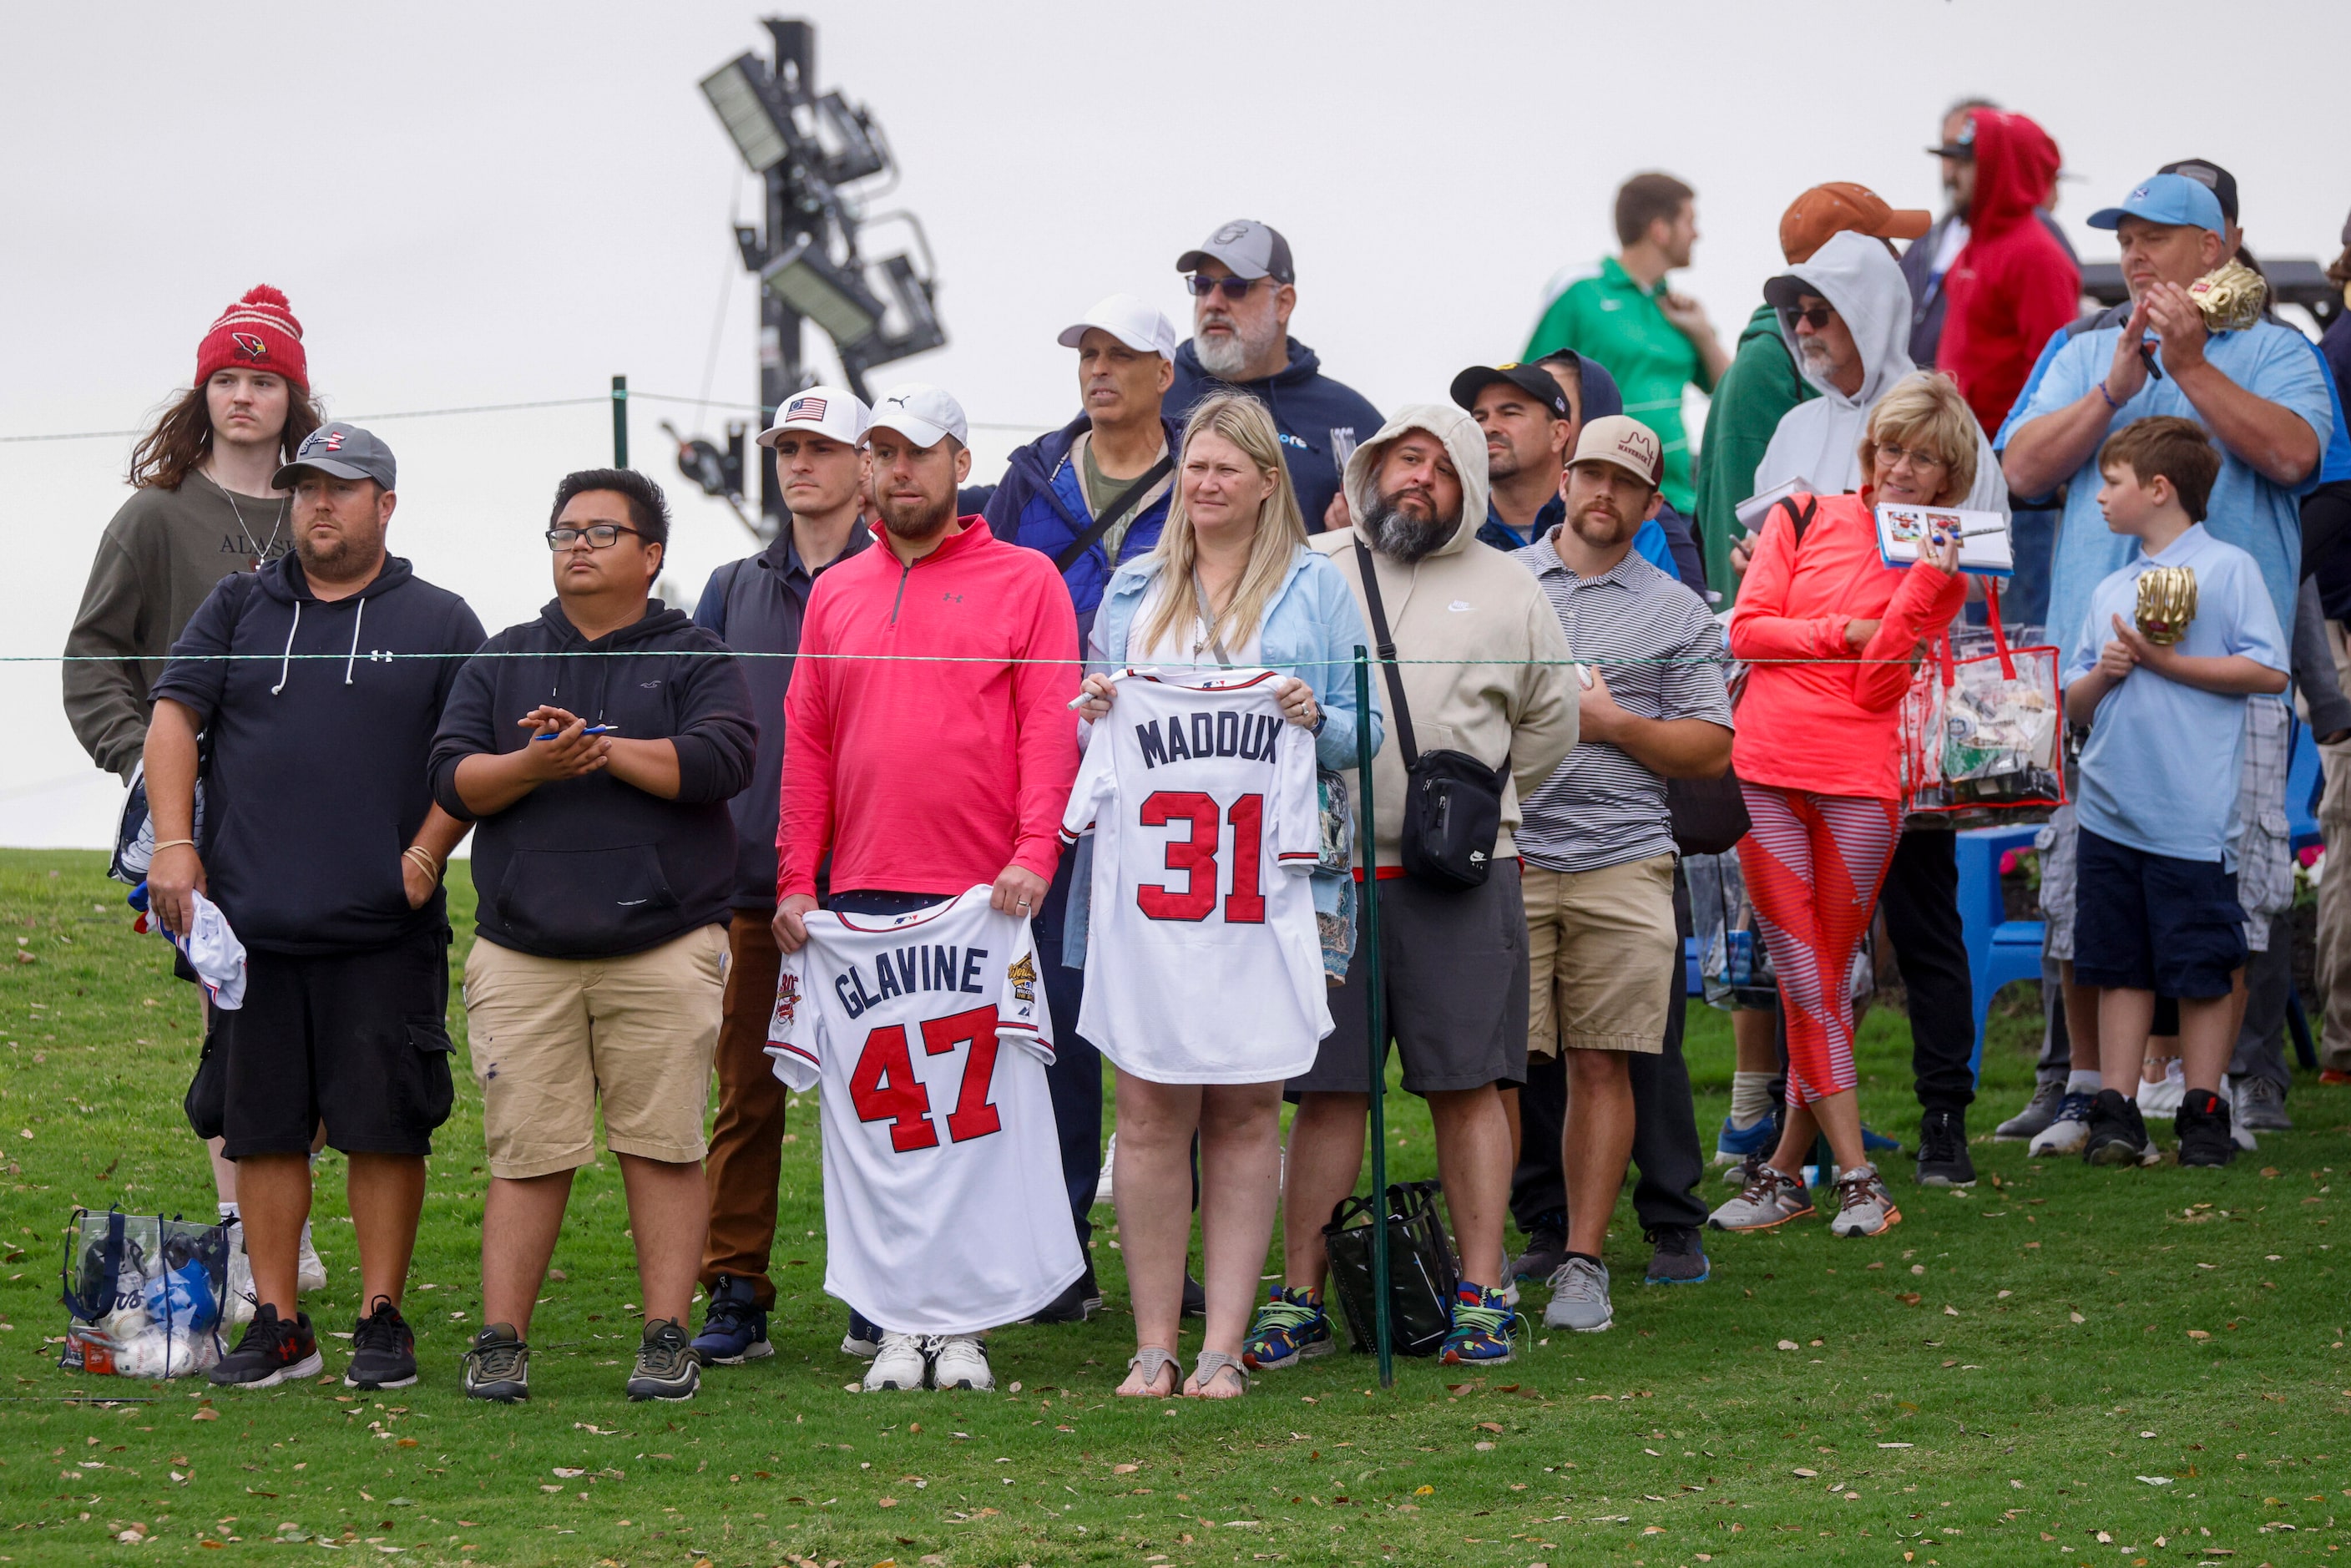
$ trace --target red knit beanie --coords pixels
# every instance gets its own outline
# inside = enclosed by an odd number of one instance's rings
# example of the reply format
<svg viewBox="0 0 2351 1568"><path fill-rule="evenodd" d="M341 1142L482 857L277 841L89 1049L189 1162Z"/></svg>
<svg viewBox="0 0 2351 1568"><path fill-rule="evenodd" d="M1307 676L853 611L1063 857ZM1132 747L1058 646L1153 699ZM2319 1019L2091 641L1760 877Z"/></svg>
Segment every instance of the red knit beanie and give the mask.
<svg viewBox="0 0 2351 1568"><path fill-rule="evenodd" d="M259 285L246 292L240 301L223 311L200 343L194 385L202 387L213 374L224 369L242 368L281 375L307 393L308 389L301 327L283 292L271 286Z"/></svg>

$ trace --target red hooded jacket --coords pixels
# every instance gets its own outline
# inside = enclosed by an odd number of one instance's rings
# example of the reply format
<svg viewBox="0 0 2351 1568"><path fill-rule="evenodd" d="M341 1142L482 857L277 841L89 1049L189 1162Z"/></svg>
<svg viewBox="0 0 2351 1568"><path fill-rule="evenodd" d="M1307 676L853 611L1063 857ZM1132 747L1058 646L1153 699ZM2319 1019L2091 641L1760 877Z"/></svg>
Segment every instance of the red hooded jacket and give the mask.
<svg viewBox="0 0 2351 1568"><path fill-rule="evenodd" d="M2061 157L2055 143L2034 121L2022 115L1979 109L1972 112L1975 183L1969 216L1970 237L1946 277L1947 317L1938 352L1938 368L1952 375L1984 430L1996 431L2009 413L2041 350L2052 335L2080 313L2080 277L2076 263L2034 214L2052 195Z"/></svg>

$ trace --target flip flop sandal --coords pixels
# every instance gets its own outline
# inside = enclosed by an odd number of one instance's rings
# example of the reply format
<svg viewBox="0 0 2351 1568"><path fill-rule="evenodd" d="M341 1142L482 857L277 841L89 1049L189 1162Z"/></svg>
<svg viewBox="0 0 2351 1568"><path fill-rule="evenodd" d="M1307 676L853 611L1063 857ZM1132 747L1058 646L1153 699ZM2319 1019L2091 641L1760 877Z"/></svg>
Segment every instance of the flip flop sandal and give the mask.
<svg viewBox="0 0 2351 1568"><path fill-rule="evenodd" d="M1173 1354L1158 1346L1142 1346L1127 1364L1130 1370L1140 1370L1144 1377L1144 1391L1123 1396L1165 1398L1176 1396L1181 1391L1183 1373L1180 1364ZM1171 1392L1164 1396L1155 1392L1158 1380L1162 1373L1172 1373Z"/></svg>
<svg viewBox="0 0 2351 1568"><path fill-rule="evenodd" d="M1204 1351L1196 1358L1192 1377L1196 1391L1190 1397L1211 1397L1202 1391L1217 1376L1228 1371L1238 1376L1242 1393L1246 1395L1249 1375L1244 1363L1238 1357L1213 1351Z"/></svg>

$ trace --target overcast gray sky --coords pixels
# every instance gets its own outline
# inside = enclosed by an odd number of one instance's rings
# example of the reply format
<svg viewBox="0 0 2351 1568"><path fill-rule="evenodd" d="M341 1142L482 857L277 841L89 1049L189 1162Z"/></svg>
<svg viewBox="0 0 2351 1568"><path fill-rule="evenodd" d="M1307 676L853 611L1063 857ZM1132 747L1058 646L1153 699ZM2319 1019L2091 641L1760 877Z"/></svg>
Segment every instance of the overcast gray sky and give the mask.
<svg viewBox="0 0 2351 1568"><path fill-rule="evenodd" d="M1608 249L1609 193L1628 172L1662 167L1698 187L1702 240L1678 285L1734 331L1777 262L1777 214L1808 183L1856 179L1900 205L1940 205L1928 145L1950 99L1980 92L2038 118L2065 153L2061 215L2086 260L2114 254L2080 219L2169 158L2210 156L2239 175L2250 242L2262 255L2331 256L2351 193L2340 115L2351 9L2338 4L1874 0L1833 4L1091 4L1031 0L1018 5L815 4L820 80L871 106L900 155L904 182L884 203L920 214L938 256L948 347L879 373L945 384L979 422L1041 427L1071 413L1074 358L1052 336L1102 293L1134 291L1187 320L1173 258L1227 218L1262 217L1290 237L1301 277L1294 334L1381 407L1436 398L1461 365L1516 353L1554 269ZM195 342L220 308L256 281L286 288L304 325L314 384L339 414L597 394L621 371L640 390L700 396L717 325L714 398L754 399L753 288L734 260L729 215L756 211L756 188L695 86L705 72L764 39L754 7L729 3L201 6L12 6L1 69L0 435L132 427L192 376ZM530 615L551 593L539 529L557 477L610 457L608 413L595 408L381 423L402 466L392 546L497 626ZM0 653L52 654L61 646L99 532L120 503L126 440L0 444L0 484L16 547ZM0 665L0 843L98 842L120 790L89 766L60 716L56 664ZM723 507L679 495L674 572L692 586L747 540ZM679 490L654 420L695 411L640 404L633 417L637 463ZM998 430L976 442L985 478L1020 434Z"/></svg>

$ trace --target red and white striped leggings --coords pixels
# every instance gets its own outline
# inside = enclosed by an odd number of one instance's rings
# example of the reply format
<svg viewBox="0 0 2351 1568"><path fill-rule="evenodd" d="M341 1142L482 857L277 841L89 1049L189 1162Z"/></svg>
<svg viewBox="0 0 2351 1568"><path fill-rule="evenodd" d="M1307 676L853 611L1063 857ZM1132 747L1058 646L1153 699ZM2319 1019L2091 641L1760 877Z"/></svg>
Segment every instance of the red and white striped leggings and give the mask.
<svg viewBox="0 0 2351 1568"><path fill-rule="evenodd" d="M1833 796L1742 782L1753 830L1739 845L1742 873L1776 976L1785 1019L1791 1066L1787 1082L1788 1103L1803 1104L1856 1087L1849 979L1854 954L1866 931L1900 831L1896 802L1884 799Z"/></svg>

